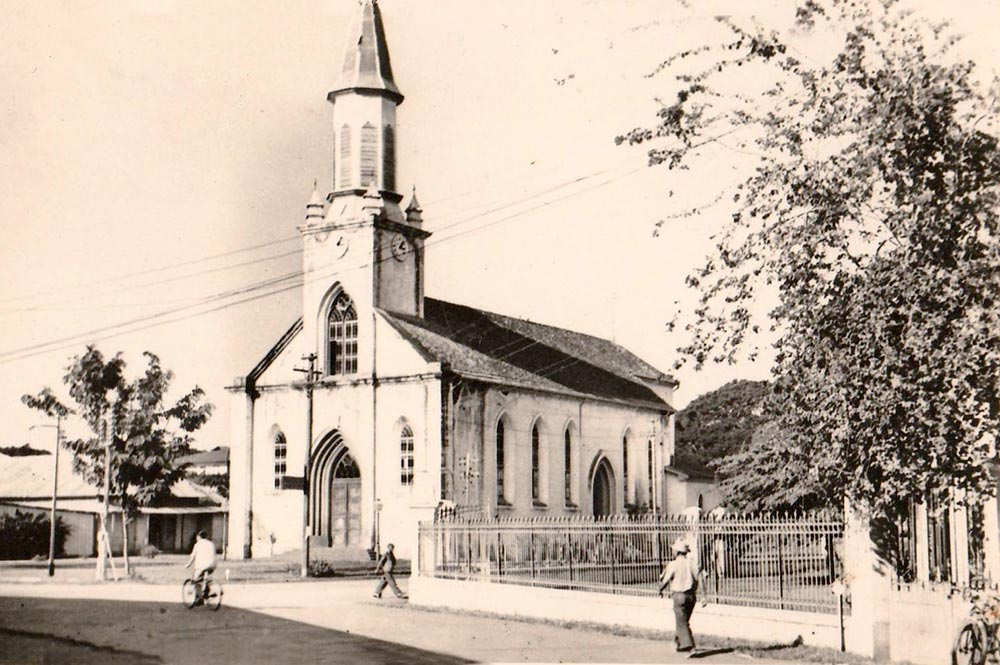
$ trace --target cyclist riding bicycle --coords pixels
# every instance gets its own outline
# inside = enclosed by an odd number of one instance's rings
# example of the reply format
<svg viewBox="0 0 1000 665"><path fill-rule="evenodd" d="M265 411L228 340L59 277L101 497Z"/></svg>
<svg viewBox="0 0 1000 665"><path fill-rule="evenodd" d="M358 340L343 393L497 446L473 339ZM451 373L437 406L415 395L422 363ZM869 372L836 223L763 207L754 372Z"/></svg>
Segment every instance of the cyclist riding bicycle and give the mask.
<svg viewBox="0 0 1000 665"><path fill-rule="evenodd" d="M194 566L194 574L192 578L197 585L200 598L205 596L209 574L215 570L216 564L216 549L214 544L208 537L204 530L199 530L189 559L184 568Z"/></svg>

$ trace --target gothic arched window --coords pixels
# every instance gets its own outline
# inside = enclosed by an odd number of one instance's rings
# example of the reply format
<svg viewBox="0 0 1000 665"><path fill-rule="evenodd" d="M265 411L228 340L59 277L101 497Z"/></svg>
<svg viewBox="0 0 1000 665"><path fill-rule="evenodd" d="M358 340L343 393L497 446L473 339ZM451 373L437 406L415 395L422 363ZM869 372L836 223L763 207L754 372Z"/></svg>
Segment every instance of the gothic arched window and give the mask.
<svg viewBox="0 0 1000 665"><path fill-rule="evenodd" d="M629 503L629 478L628 455L628 435L624 434L622 441L622 451L623 485L623 494L625 503Z"/></svg>
<svg viewBox="0 0 1000 665"><path fill-rule="evenodd" d="M275 436L273 445L274 457L274 488L280 489L283 477L286 475L287 467L287 441L285 435L279 431Z"/></svg>
<svg viewBox="0 0 1000 665"><path fill-rule="evenodd" d="M401 485L409 486L413 484L414 472L414 438L412 430L408 425L403 427L400 436L400 446L401 474L400 479Z"/></svg>
<svg viewBox="0 0 1000 665"><path fill-rule="evenodd" d="M395 191L395 134L393 126L387 124L383 130L383 188L391 191Z"/></svg>
<svg viewBox="0 0 1000 665"><path fill-rule="evenodd" d="M648 468L648 480L649 506L651 507L655 505L654 499L655 495L654 470L654 443L652 439L650 439L647 444Z"/></svg>
<svg viewBox="0 0 1000 665"><path fill-rule="evenodd" d="M361 132L360 161L361 188L367 188L372 181L376 182L377 160L378 151L377 140L378 140L376 128L370 122L366 122L363 126Z"/></svg>
<svg viewBox="0 0 1000 665"><path fill-rule="evenodd" d="M532 426L531 437L531 450L532 468L531 472L532 492L532 497L533 501L537 502L541 500L540 446L540 437L537 424Z"/></svg>
<svg viewBox="0 0 1000 665"><path fill-rule="evenodd" d="M345 293L341 292L334 300L329 309L327 335L327 373L331 375L349 375L357 372L358 345L358 327L357 314L352 301Z"/></svg>
<svg viewBox="0 0 1000 665"><path fill-rule="evenodd" d="M497 500L499 504L503 504L507 503L505 492L505 427L504 422L502 419L497 422L495 438L496 448L496 467L497 489Z"/></svg>
<svg viewBox="0 0 1000 665"><path fill-rule="evenodd" d="M565 504L569 505L573 503L572 498L572 435L569 427L567 427L564 437L564 498Z"/></svg>

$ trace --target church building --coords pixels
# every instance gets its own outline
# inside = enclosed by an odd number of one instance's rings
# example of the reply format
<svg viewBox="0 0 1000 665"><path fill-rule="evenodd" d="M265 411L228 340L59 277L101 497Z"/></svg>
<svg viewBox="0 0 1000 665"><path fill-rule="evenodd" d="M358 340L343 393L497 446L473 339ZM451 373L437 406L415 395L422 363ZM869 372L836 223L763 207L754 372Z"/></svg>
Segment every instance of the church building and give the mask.
<svg viewBox="0 0 1000 665"><path fill-rule="evenodd" d="M396 177L396 113L404 98L393 78L385 32L376 0L360 1L336 83L327 97L333 108L334 183L325 198L314 191L301 226L304 271L301 314L259 362L229 388L232 396L229 557L264 557L300 549L307 534L314 555L332 559L367 558L367 550L392 541L403 559L416 556L417 523L432 520L442 505L453 513L501 517L605 515L636 511L663 511L663 470L673 451L673 395L677 382L612 341L432 298L424 293L425 245L429 236L415 194L404 205Z"/></svg>

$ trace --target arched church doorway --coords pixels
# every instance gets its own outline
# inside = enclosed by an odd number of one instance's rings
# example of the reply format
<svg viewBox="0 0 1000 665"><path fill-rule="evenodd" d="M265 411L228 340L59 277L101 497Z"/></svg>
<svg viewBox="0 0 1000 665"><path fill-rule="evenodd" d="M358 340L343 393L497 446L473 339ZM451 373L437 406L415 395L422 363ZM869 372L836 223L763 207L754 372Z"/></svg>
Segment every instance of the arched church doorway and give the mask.
<svg viewBox="0 0 1000 665"><path fill-rule="evenodd" d="M318 446L314 455L310 477L310 514L311 533L327 546L342 547L362 547L361 528L361 472L338 431L327 434Z"/></svg>
<svg viewBox="0 0 1000 665"><path fill-rule="evenodd" d="M607 459L602 459L597 465L594 471L592 484L593 502L593 516L599 516L611 515L614 510L614 481L613 472Z"/></svg>

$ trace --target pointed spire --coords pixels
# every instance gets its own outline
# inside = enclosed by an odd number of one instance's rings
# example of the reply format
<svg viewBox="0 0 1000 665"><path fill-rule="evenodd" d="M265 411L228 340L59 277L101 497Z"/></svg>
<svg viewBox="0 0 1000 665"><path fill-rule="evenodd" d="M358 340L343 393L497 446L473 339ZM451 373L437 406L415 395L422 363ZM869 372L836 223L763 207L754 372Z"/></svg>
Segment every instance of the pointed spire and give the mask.
<svg viewBox="0 0 1000 665"><path fill-rule="evenodd" d="M312 194L306 206L306 214L305 218L307 224L316 223L324 218L324 205L323 200L318 191L318 182L314 179L314 186Z"/></svg>
<svg viewBox="0 0 1000 665"><path fill-rule="evenodd" d="M404 98L394 82L385 32L377 0L360 0L358 10L355 14L348 34L342 67L333 90L327 96L331 102L339 94L358 90L386 96L397 104L401 104Z"/></svg>
<svg viewBox="0 0 1000 665"><path fill-rule="evenodd" d="M410 201L405 211L407 222L414 224L420 224L422 221L422 209L417 199L415 186L414 185L412 192Z"/></svg>

